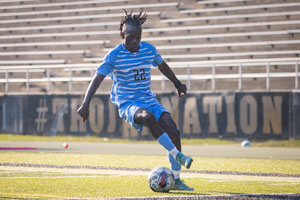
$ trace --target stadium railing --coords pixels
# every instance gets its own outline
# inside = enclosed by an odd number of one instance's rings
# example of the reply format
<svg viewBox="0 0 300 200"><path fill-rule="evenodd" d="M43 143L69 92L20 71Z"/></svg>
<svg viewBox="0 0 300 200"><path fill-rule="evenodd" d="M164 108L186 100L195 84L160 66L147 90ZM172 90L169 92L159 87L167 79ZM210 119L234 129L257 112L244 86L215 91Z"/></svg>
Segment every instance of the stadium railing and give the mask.
<svg viewBox="0 0 300 200"><path fill-rule="evenodd" d="M5 93L9 92L9 87L8 87L10 83L25 83L26 85L26 92L29 92L30 88L30 83L46 83L47 85L47 89L46 87L47 92L50 92L50 86L51 82L68 82L68 88L70 92L72 89L72 82L75 81L90 81L92 77L72 77L71 69L78 67L86 67L86 68L91 70L92 68L95 69L95 64L60 64L52 65L48 64L50 65L36 65L28 66L30 65L16 66L0 66L0 73L5 73L5 77L4 79L0 79L0 83L4 83L5 85ZM64 68L68 68L69 70L69 76L67 77L53 77L51 73L51 70L55 69L59 69L63 70ZM26 73L26 78L15 78L9 77L9 73L13 73L14 72L16 73L21 72L19 73L24 73L24 69ZM42 78L31 77L30 74L32 72L40 72L40 70L44 70L47 73L44 73L44 77Z"/></svg>
<svg viewBox="0 0 300 200"><path fill-rule="evenodd" d="M26 91L29 92L30 86L30 82L32 82L32 79L30 79L30 73L43 73L47 70L43 69L32 69L29 68L25 69L0 69L0 73L5 73L5 77L4 79L0 79L0 83L5 83L5 92L8 92L8 85L10 82L15 83L25 83L26 87ZM9 74L12 73L20 73L24 74L25 73L26 78L22 79L18 78L12 78L14 79L9 78Z"/></svg>
<svg viewBox="0 0 300 200"><path fill-rule="evenodd" d="M217 79L238 79L238 89L243 90L243 79L256 78L266 78L266 90L270 90L270 78L295 78L295 87L290 89L299 89L298 78L300 77L299 68L300 58L274 58L272 59L252 59L230 60L208 61L180 62L170 62L169 65L173 68L186 68L186 74L176 74L180 80L188 81L186 82L189 89L193 80L211 80L211 90L214 91L217 89L215 84ZM68 91L72 91L72 82L89 82L95 72L97 65L95 64L58 64L56 65L44 65L22 66L0 66L0 73L5 73L5 78L0 79L0 83L5 83L5 89L4 93L9 93L9 84L14 83L26 83L26 91L29 92L31 83L47 83L47 92L51 92L51 82L68 82ZM270 65L294 65L295 67L293 72L289 71L281 72L270 72ZM251 73L243 73L243 67L256 67L258 66L265 66L265 73L260 73L255 72ZM223 74L216 73L216 69L222 67L238 67L238 73L221 73ZM202 67L208 68L207 67L211 68L211 74L191 74L190 70L193 68L204 68ZM152 75L152 81L161 81L161 90L164 91L166 77L162 75ZM68 76L54 77L50 74L52 69L60 69L68 72ZM9 72L20 72L24 73L24 69L26 73L26 78L9 78ZM46 70L45 77L39 78L30 77L30 72L40 72L40 70ZM82 77L73 77L73 71L90 71L90 75ZM106 81L112 81L107 78Z"/></svg>

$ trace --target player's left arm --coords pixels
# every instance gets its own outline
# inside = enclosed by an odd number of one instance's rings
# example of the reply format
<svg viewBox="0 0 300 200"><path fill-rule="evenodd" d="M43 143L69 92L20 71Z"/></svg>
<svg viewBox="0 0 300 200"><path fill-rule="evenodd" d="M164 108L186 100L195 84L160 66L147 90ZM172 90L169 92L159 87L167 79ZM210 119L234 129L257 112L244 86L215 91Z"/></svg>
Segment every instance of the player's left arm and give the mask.
<svg viewBox="0 0 300 200"><path fill-rule="evenodd" d="M161 72L164 75L173 83L177 90L180 97L185 95L187 90L186 85L182 83L181 82L176 76L172 70L171 69L166 62L162 61L162 63L158 65L158 68Z"/></svg>

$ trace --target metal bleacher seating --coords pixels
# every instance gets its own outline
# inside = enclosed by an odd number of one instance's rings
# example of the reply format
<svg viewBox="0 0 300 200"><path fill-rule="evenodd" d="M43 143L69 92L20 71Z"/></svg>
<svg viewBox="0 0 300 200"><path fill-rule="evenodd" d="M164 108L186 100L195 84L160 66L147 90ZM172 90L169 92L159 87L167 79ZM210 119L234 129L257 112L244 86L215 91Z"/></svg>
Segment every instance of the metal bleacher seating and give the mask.
<svg viewBox="0 0 300 200"><path fill-rule="evenodd" d="M0 66L3 65L24 65L41 64L62 64L67 63L67 60L63 59L55 59L39 60L19 60L15 59L17 60L0 60Z"/></svg>
<svg viewBox="0 0 300 200"><path fill-rule="evenodd" d="M158 46L157 44L156 48L157 50L176 49L186 49L189 51L190 49L199 48L203 48L222 47L230 47L249 46L262 46L264 45L271 46L283 44L289 45L287 44L300 44L300 40L284 40L282 41L271 41L253 42L242 42L228 43L224 43L206 44L198 44L180 45L172 45ZM112 49L108 48L104 48L104 51L108 52L108 51Z"/></svg>
<svg viewBox="0 0 300 200"><path fill-rule="evenodd" d="M217 12L223 12L234 11L238 10L239 11L243 10L258 9L264 9L264 10L272 8L276 8L291 7L300 6L300 2L293 2L289 3L280 3L270 4L252 5L239 6L229 7L210 8L202 9L198 9L184 10L180 11L180 13L185 14L198 13Z"/></svg>
<svg viewBox="0 0 300 200"><path fill-rule="evenodd" d="M206 21L215 20L234 19L245 19L246 22L249 18L270 17L279 16L286 16L286 18L288 18L294 15L300 15L300 11L288 11L290 12L285 12L263 13L248 14L230 15L220 15L216 16L198 17L187 17L183 18L169 19L161 20L161 22L168 23L180 23L190 21Z"/></svg>
<svg viewBox="0 0 300 200"><path fill-rule="evenodd" d="M0 4L1 3L16 3L23 4L25 2L31 2L36 0L1 0Z"/></svg>
<svg viewBox="0 0 300 200"><path fill-rule="evenodd" d="M60 9L60 8L44 11L34 11L20 12L0 13L0 17L17 16L37 15L45 15L54 14L73 13L83 12L102 11L106 11L128 9L135 9L146 8L144 9L155 8L159 6L156 4L137 4L135 5L130 5L110 6L106 6L94 7L84 8L64 9ZM172 3L160 3L159 7L165 7L176 6L179 4L175 2L170 2Z"/></svg>
<svg viewBox="0 0 300 200"><path fill-rule="evenodd" d="M56 50L54 51L27 51L9 52L0 52L0 56L12 56L19 55L17 56L24 55L36 55L34 56L41 55L50 55L59 54L57 55L64 54L86 54L90 52L89 50Z"/></svg>
<svg viewBox="0 0 300 200"><path fill-rule="evenodd" d="M288 20L286 21L281 21L267 22L263 22L245 23L241 23L227 24L207 25L187 26L168 27L158 28L153 28L145 29L142 31L147 32L159 32L178 31L185 31L209 29L215 29L226 28L224 29L233 28L253 27L262 26L268 26L285 25L300 24L300 20L294 20L290 21Z"/></svg>
<svg viewBox="0 0 300 200"><path fill-rule="evenodd" d="M179 40L183 41L186 40L203 39L210 40L208 39L219 38L246 37L250 38L254 36L264 36L281 35L288 36L288 35L300 33L300 30L295 29L295 30L272 31L249 32L241 32L213 34L201 34L185 35L167 36L147 37L142 40L150 42L155 41L168 41L169 44L173 41Z"/></svg>
<svg viewBox="0 0 300 200"><path fill-rule="evenodd" d="M111 13L107 14L102 14L88 15L70 16L53 17L43 18L29 18L17 19L1 20L2 25L3 24L16 23L24 23L43 22L56 21L61 22L59 21L76 20L80 20L87 19L91 21L96 20L94 19L99 19L110 18L108 19L114 18L118 19L124 16L124 13ZM154 15L160 16L160 12L156 12L154 11L152 12L147 12L147 13L149 16Z"/></svg>
<svg viewBox="0 0 300 200"><path fill-rule="evenodd" d="M298 79L299 75L298 68L300 60L300 0L192 0L137 0L97 0L57 2L42 0L35 1L27 0L15 0L7 1L1 0L0 5L0 93L19 92L76 92L83 93L106 52L121 42L118 29L120 20L123 15L122 8L139 12L142 8L149 14L149 19L143 26L143 41L148 41L155 45L163 57L181 80L187 83L189 90L237 90L260 89L265 90L276 89L299 89ZM152 72L152 88L156 91L169 91L174 89L171 83L154 68ZM111 80L106 77L100 92L108 92L111 87Z"/></svg>
<svg viewBox="0 0 300 200"><path fill-rule="evenodd" d="M76 45L104 45L110 43L110 41L108 40L93 40L89 41L68 41L50 42L40 42L16 43L12 43L0 44L0 47L21 47L36 46L34 47L43 46L58 46L63 45L67 46Z"/></svg>
<svg viewBox="0 0 300 200"><path fill-rule="evenodd" d="M32 9L39 8L52 7L59 7L72 6L76 5L77 6L82 6L87 4L91 4L94 6L97 4L109 3L118 2L126 2L135 1L133 0L106 0L102 1L96 0L88 0L86 1L73 1L69 2L51 3L34 4L24 5L16 5L2 6L1 8L2 10L15 9L23 9L28 8ZM25 1L21 0L19 2L23 2ZM10 1L5 1L8 2L12 2ZM0 2L1 4L3 1ZM19 1L15 1L16 2L18 2Z"/></svg>

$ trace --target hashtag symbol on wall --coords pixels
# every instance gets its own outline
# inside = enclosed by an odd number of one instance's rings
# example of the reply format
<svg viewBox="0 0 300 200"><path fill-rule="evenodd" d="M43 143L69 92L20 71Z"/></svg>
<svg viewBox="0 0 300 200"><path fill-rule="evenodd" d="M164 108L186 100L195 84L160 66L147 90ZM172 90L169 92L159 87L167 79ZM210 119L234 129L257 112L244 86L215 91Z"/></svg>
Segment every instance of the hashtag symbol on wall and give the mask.
<svg viewBox="0 0 300 200"><path fill-rule="evenodd" d="M45 99L40 99L39 103L39 107L35 110L38 112L38 119L37 117L35 121L37 124L37 131L39 132L43 132L44 130L44 126L47 121L47 118L45 118L46 113L48 110L48 108L46 104L46 99L44 98Z"/></svg>

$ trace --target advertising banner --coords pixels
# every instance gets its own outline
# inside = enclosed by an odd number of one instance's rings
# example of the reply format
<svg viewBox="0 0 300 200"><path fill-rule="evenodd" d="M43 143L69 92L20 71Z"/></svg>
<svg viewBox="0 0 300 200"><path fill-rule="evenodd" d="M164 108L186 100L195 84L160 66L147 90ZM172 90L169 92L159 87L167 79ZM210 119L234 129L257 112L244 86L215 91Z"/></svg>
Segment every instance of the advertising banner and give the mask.
<svg viewBox="0 0 300 200"><path fill-rule="evenodd" d="M176 93L166 93L157 95L159 102L170 112L180 131L183 138L200 138L207 137L230 138L236 137L254 139L252 138L278 139L299 138L300 126L298 122L300 119L300 93L286 92L233 92L229 93L190 93L180 99ZM119 138L140 139L151 139L152 137L148 128L144 128L142 132L138 132L127 123L119 117L118 110L116 106L111 103L109 95L95 95L91 102L89 120L84 124L81 118L76 112L81 104L83 97L82 95L22 95L16 96L12 95L10 96L0 96L1 107L0 108L1 117L0 124L0 131L3 133L9 133L52 136L59 135L84 135Z"/></svg>

